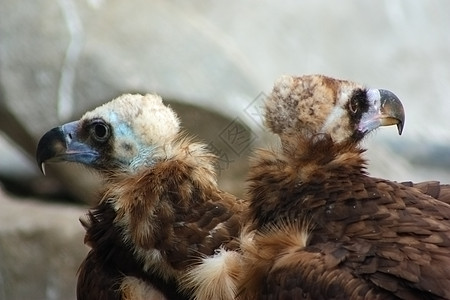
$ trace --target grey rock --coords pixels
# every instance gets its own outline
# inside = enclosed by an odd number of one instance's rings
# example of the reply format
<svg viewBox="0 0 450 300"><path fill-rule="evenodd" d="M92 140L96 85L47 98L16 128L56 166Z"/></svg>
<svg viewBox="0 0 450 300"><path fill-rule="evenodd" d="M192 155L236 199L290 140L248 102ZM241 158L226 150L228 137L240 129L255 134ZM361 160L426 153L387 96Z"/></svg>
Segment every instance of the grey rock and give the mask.
<svg viewBox="0 0 450 300"><path fill-rule="evenodd" d="M258 110L262 93L270 92L274 80L282 74L321 73L391 90L399 96L406 108L406 126L402 136L398 137L392 128L382 129L366 140L371 174L399 181L435 179L450 183L450 168L448 156L450 148L450 110L448 105L450 90L450 37L448 33L450 2L444 0L428 1L370 1L348 0L331 5L329 0L270 2L256 0L219 2L164 0L147 1L91 0L24 1L2 0L0 4L0 132L0 178L16 178L20 185L44 196L64 189L79 199L92 204L99 180L84 169L68 165L49 169L50 178L42 178L33 160L35 143L43 133L56 125L79 118L82 113L125 92L154 92L160 94L174 105L188 131L211 144L218 155L228 156L219 169L223 188L239 194L243 193L247 158L251 147L271 144L275 141L264 130L254 112ZM18 231L6 240L29 245L29 249L59 251L65 246L48 239L35 240L37 246ZM16 277L30 276L14 270L15 264L2 268L1 279L13 291ZM237 128L244 129L244 147L228 134ZM11 227L25 216L17 211L10 217ZM29 264L35 275L45 271L37 265ZM37 291L43 283L39 277L32 277ZM66 218L67 226L79 226L76 219ZM14 152L16 147L22 148L27 155L5 154ZM30 222L39 217L40 212L26 215ZM42 253L36 261L47 260L51 253ZM29 162L16 163L16 158Z"/></svg>
<svg viewBox="0 0 450 300"><path fill-rule="evenodd" d="M2 108L13 112L35 139L48 129L62 122L78 118L83 112L124 92L156 92L176 101L193 104L223 114L232 120L239 116L253 131L261 130L244 112L245 107L261 92L269 92L273 82L280 74L320 73L364 82L371 86L389 88L398 94L405 104L407 112L407 122L402 139L394 138L396 144L405 141L417 148L426 143L432 147L436 141L450 141L447 101L450 77L449 62L450 58L450 37L447 33L450 21L445 12L450 4L444 1L406 3L402 1L371 2L367 1L341 1L337 7L323 0L310 3L292 1L281 4L274 2L263 3L256 0L218 3L138 0L131 2L94 0L84 1L69 0L21 2L5 0L0 5L0 86L3 92ZM425 173L417 179L425 179L430 175L422 164L415 165L413 160L408 162L419 173ZM405 177L400 168L379 173L380 176ZM370 149L376 151L379 142L387 139L382 133L370 144ZM372 165L383 164L384 158L371 153ZM402 153L392 153L394 158L403 157ZM450 166L445 164L440 167L445 170Z"/></svg>
<svg viewBox="0 0 450 300"><path fill-rule="evenodd" d="M86 212L83 209L59 204L45 204L33 200L12 198L0 191L0 299L16 300L31 299L75 299L76 272L88 250L83 244L84 231L77 218Z"/></svg>

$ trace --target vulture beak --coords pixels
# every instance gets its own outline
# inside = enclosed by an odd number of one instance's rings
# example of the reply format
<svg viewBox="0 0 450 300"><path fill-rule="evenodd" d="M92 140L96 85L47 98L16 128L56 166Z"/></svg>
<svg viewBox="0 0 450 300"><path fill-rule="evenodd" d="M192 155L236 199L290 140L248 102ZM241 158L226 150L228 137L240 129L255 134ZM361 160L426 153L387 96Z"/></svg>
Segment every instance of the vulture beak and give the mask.
<svg viewBox="0 0 450 300"><path fill-rule="evenodd" d="M52 129L43 135L38 144L36 152L36 159L39 166L45 176L45 163L50 162L59 162L63 161L76 162L86 164L92 163L98 156L98 152L85 143L79 140L78 132L80 123L77 120Z"/></svg>
<svg viewBox="0 0 450 300"><path fill-rule="evenodd" d="M405 115L403 105L396 95L387 90L379 89L372 89L367 92L370 107L367 112L363 114L359 126L359 130L364 133L375 129L381 126L397 125L399 135L401 135L403 130L405 119Z"/></svg>

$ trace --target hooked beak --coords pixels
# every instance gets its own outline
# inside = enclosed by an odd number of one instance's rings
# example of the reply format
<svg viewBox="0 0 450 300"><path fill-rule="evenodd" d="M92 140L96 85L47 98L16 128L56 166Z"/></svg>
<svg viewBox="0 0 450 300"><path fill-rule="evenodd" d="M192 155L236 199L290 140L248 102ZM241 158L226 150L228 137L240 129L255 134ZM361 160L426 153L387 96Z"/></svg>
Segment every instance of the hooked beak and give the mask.
<svg viewBox="0 0 450 300"><path fill-rule="evenodd" d="M359 130L362 132L369 132L381 126L397 125L399 135L401 135L403 130L405 119L405 115L403 105L396 95L387 90L379 89L368 90L368 99L371 106L367 112L363 114L359 126Z"/></svg>
<svg viewBox="0 0 450 300"><path fill-rule="evenodd" d="M38 144L36 152L36 159L41 171L42 171L45 176L45 163L52 163L66 161L88 164L92 163L98 156L98 152L93 149L88 145L79 140L78 132L79 126L79 121L74 121L52 129L43 135Z"/></svg>

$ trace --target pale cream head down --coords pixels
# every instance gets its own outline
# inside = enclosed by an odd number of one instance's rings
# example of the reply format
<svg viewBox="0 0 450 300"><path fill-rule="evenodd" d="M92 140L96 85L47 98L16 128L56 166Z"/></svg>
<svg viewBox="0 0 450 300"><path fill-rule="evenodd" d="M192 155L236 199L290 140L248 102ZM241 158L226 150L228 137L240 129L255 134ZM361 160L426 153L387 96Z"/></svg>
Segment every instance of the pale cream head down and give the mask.
<svg viewBox="0 0 450 300"><path fill-rule="evenodd" d="M108 123L113 124L118 124L120 130L121 123L133 129L136 136L144 143L151 145L163 144L173 139L178 133L180 129L179 121L174 111L170 108L164 105L160 96L152 94L141 95L137 94L125 94L100 106L89 112L85 113L81 120L86 119L90 119L101 118Z"/></svg>
<svg viewBox="0 0 450 300"><path fill-rule="evenodd" d="M350 123L350 119L346 117L348 102L351 96L356 89L364 89L364 87L355 83L349 81L339 80L321 75L310 75L298 77L285 75L276 81L272 92L268 97L266 101L265 119L266 125L272 132L281 136L290 135L306 131L312 134L321 133L328 133L336 141L340 141L348 137L353 132Z"/></svg>
<svg viewBox="0 0 450 300"><path fill-rule="evenodd" d="M101 119L111 126L113 132L114 141L112 157L133 169L150 164L157 156L162 154L163 148L172 143L176 138L180 130L180 123L174 111L170 108L164 105L160 96L152 94L141 95L137 94L125 94L87 113L81 119L81 123L84 120L93 120L97 118Z"/></svg>

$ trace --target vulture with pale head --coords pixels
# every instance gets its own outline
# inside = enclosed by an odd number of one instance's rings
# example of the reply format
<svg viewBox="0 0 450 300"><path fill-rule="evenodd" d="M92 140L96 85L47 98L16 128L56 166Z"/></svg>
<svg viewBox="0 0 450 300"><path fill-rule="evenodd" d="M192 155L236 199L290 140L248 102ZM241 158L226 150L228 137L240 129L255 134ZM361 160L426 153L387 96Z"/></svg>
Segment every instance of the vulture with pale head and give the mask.
<svg viewBox="0 0 450 300"><path fill-rule="evenodd" d="M162 99L155 95L134 95L126 94L87 113L81 119L50 130L40 140L37 151L37 161L43 171L45 163L65 161L80 163L99 172L104 180L104 188L98 204L81 221L86 230L85 242L91 249L79 270L77 293L78 299L188 299L213 286L217 295L231 295L235 293L230 283L214 281L221 272L231 273L224 263L222 269L212 268L208 262L216 260L225 261L236 254L233 250L239 246L233 239L240 233L241 215L244 205L242 201L218 188L214 168L217 158L207 150L205 144L194 142L181 133L179 121L173 110L163 104ZM196 277L199 269L206 277Z"/></svg>
<svg viewBox="0 0 450 300"><path fill-rule="evenodd" d="M284 76L277 81L266 102L265 113L266 126L280 137L281 145L277 150L260 150L256 152L249 174L249 199L248 224L241 242L243 262L238 299L450 299L450 207L441 191L439 183L403 184L368 176L360 142L369 133L381 126L397 125L400 134L404 123L404 111L401 103L394 94L386 90L368 88L352 82L316 75L298 77ZM434 197L444 197L441 202Z"/></svg>

